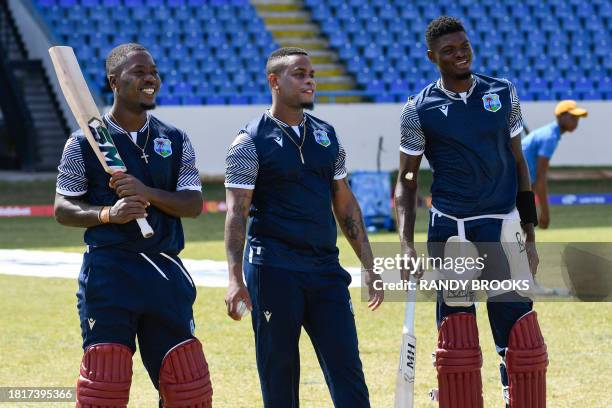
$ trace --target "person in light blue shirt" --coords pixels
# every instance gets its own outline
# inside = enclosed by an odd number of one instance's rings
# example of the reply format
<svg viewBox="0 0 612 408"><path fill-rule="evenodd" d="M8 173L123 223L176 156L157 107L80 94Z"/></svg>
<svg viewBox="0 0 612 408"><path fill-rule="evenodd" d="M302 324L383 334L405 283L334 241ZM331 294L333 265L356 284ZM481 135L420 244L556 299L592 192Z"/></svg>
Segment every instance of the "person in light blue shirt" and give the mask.
<svg viewBox="0 0 612 408"><path fill-rule="evenodd" d="M577 107L576 101L570 100L565 100L558 103L555 109L556 120L551 123L537 129L527 135L522 141L522 145L523 153L529 168L530 177L534 190L537 195L540 205L539 226L544 229L548 228L550 221L550 215L548 202L547 181L547 176L549 163L556 149L562 134L566 132L573 132L577 127L580 118L588 115L587 109Z"/></svg>

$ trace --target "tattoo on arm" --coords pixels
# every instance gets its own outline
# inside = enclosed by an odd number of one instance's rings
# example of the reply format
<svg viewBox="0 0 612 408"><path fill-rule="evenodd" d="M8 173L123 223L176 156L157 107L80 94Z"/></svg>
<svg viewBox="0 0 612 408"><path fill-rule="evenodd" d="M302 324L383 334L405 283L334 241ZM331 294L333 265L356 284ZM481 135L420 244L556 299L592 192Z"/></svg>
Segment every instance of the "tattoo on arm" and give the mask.
<svg viewBox="0 0 612 408"><path fill-rule="evenodd" d="M246 226L248 211L250 204L250 195L245 192L232 192L232 202L231 206L228 210L225 226L225 240L227 257L230 264L241 263L244 248L246 232Z"/></svg>
<svg viewBox="0 0 612 408"><path fill-rule="evenodd" d="M355 253L361 261L363 267L368 270L371 270L373 266L373 256L363 219L359 206L356 201L349 207L347 212L339 221L344 234Z"/></svg>
<svg viewBox="0 0 612 408"><path fill-rule="evenodd" d="M360 227L361 221L356 221L352 215L348 215L342 220L344 228L345 233L347 237L352 240L357 240L360 235Z"/></svg>

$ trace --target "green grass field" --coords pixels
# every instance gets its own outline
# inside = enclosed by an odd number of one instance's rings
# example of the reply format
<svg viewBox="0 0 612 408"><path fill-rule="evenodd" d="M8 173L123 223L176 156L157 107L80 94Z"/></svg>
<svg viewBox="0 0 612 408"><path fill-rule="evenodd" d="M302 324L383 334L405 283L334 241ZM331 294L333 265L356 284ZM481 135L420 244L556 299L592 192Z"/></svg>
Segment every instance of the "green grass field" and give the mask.
<svg viewBox="0 0 612 408"><path fill-rule="evenodd" d="M68 279L22 277L0 275L0 329L0 386L74 386L82 353L76 308L76 281ZM607 390L612 370L611 345L612 305L608 303L581 303L555 302L537 304L536 308L549 349L548 400L550 407L606 407L610 405ZM261 407L261 399L254 355L254 343L249 319L236 323L225 316L223 300L224 288L200 288L194 309L197 326L196 334L203 342L212 373L216 407L246 408ZM373 407L392 407L394 385L403 315L403 303L386 302L378 312L370 313L360 299L359 289L353 291L361 354ZM60 226L48 218L0 219L0 248L19 248L82 252L82 230ZM598 206L553 207L551 230L537 232L538 240L553 242L576 241L610 241L612 230L610 207ZM416 333L418 341L417 356L416 407L434 406L427 402L428 389L437 386L430 356L436 341L433 303L418 303ZM223 260L224 256L222 238L223 214L208 214L184 223L188 243L182 257ZM304 334L302 341L301 402L304 407L331 407L331 401L308 337ZM484 359L483 378L486 407L502 407L498 375L498 360L490 333L485 304L478 307L478 316ZM18 186L0 182L0 191L11 194L0 194L0 205L21 204L48 204L52 201L53 187L48 181ZM136 354L130 407L156 407L156 394ZM349 266L358 264L344 239L340 237L339 242L343 265ZM417 240L425 241L426 213L421 209L418 217ZM381 233L370 236L373 241L397 242L396 234ZM70 406L70 404L29 404L0 403L0 407ZM211 185L207 189L209 199L221 199L223 192L219 185ZM582 191L592 191L592 186L581 186Z"/></svg>

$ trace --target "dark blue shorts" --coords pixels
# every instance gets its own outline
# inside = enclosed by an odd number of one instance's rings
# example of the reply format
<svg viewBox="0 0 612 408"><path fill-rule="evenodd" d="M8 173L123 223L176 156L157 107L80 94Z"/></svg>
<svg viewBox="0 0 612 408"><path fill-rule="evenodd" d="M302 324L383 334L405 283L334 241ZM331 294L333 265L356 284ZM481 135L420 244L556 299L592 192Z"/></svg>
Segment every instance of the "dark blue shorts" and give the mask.
<svg viewBox="0 0 612 408"><path fill-rule="evenodd" d="M126 345L135 352L137 336L142 360L156 388L162 360L168 350L177 344L193 337L195 327L192 308L196 295L196 289L193 281L177 256L162 254L139 254L111 248L97 248L85 253L79 277L79 288L77 294L78 306L84 349L93 344L106 343L117 343Z"/></svg>

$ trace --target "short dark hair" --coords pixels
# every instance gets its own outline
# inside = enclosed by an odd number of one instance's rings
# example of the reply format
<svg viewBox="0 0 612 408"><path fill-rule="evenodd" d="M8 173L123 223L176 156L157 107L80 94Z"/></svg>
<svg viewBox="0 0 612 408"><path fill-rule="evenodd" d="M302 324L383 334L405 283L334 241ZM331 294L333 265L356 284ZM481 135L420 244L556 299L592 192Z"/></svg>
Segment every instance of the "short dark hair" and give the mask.
<svg viewBox="0 0 612 408"><path fill-rule="evenodd" d="M112 49L109 53L107 57L105 62L106 70L106 75L114 74L118 67L121 66L129 54L136 51L142 51L149 52L143 45L135 43L126 43L118 46Z"/></svg>
<svg viewBox="0 0 612 408"><path fill-rule="evenodd" d="M439 38L444 35L456 32L465 32L465 28L459 19L453 17L445 16L440 16L430 22L427 28L425 33L425 37L427 45L430 50L432 49L432 44Z"/></svg>
<svg viewBox="0 0 612 408"><path fill-rule="evenodd" d="M295 47L284 47L276 50L272 52L269 56L267 60L266 66L266 70L267 74L273 73L278 74L280 70L285 66L279 62L285 57L295 55L303 55L308 56L307 51L301 48Z"/></svg>

